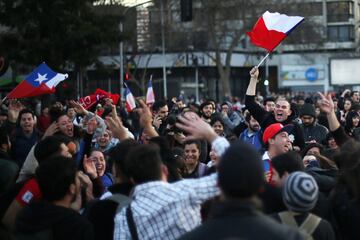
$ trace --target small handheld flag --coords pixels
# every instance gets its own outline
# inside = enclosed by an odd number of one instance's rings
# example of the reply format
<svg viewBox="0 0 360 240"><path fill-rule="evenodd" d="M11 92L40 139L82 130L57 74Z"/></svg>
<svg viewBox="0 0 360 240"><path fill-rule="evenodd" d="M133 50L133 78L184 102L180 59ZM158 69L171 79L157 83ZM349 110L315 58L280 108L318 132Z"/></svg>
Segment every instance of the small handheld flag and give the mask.
<svg viewBox="0 0 360 240"><path fill-rule="evenodd" d="M44 63L42 63L10 92L5 98L23 98L36 96L45 94L54 93L55 91L55 87L62 81L68 78L68 74L57 73L52 70Z"/></svg>
<svg viewBox="0 0 360 240"><path fill-rule="evenodd" d="M125 85L126 87L125 92L126 104L126 108L128 112L132 112L131 111L136 108L136 104L135 99L129 88Z"/></svg>
<svg viewBox="0 0 360 240"><path fill-rule="evenodd" d="M155 101L155 97L152 85L152 76L151 74L150 79L148 85L148 87L146 95L146 104L153 104Z"/></svg>

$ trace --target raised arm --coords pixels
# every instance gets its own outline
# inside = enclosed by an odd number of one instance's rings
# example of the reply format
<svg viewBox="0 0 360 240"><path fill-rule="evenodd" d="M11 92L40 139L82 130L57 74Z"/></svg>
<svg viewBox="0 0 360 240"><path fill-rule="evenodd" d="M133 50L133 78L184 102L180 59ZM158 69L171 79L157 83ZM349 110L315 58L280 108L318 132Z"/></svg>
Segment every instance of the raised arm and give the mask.
<svg viewBox="0 0 360 240"><path fill-rule="evenodd" d="M178 120L181 122L176 123L176 126L189 134L186 137L187 140L196 139L204 139L211 143L215 150L218 155L221 156L229 146L229 142L224 138L218 136L208 123L204 121L194 113L189 112L186 116L179 116Z"/></svg>
<svg viewBox="0 0 360 240"><path fill-rule="evenodd" d="M259 71L257 67L253 67L250 72L250 80L246 93L246 95L251 96L255 96L256 94L256 88L258 80L259 75Z"/></svg>
<svg viewBox="0 0 360 240"><path fill-rule="evenodd" d="M333 133L336 143L340 146L348 140L351 138L345 133L340 124L336 116L336 114L334 108L334 103L330 94L323 94L319 92L320 98L321 96L320 107L321 111L322 111L326 114L329 126L329 130Z"/></svg>
<svg viewBox="0 0 360 240"><path fill-rule="evenodd" d="M122 141L130 137L127 130L123 125L122 121L117 114L116 107L115 105L112 105L112 110L111 117L107 117L106 122L107 127L109 128L112 133L113 137L114 137Z"/></svg>
<svg viewBox="0 0 360 240"><path fill-rule="evenodd" d="M254 118L261 124L268 113L260 106L255 102L256 88L258 80L259 75L259 71L257 67L254 67L250 72L250 80L246 93L245 99L245 103L246 107Z"/></svg>
<svg viewBox="0 0 360 240"><path fill-rule="evenodd" d="M154 128L152 124L153 122L153 120L152 115L150 109L145 103L142 99L139 100L140 106L141 107L135 110L139 115L140 117L139 122L140 120L140 125L144 128L144 132L150 137L155 137L159 136L159 135Z"/></svg>

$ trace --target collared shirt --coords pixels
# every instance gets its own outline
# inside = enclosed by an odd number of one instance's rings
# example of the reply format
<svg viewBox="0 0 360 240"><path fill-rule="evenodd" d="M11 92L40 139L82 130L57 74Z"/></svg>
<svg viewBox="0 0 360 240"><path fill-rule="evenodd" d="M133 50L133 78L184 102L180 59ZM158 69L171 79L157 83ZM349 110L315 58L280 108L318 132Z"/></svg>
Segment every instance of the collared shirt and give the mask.
<svg viewBox="0 0 360 240"><path fill-rule="evenodd" d="M187 179L170 184L163 181L153 181L139 185L135 188L131 204L131 208L139 239L176 239L185 233L193 229L201 223L200 208L201 203L219 194L220 192L217 186L217 174L213 174L209 176L197 179ZM127 239L131 239L128 224L126 217L126 209L123 209L115 218L114 240ZM216 152L222 155L229 145L225 138L218 137L212 144Z"/></svg>

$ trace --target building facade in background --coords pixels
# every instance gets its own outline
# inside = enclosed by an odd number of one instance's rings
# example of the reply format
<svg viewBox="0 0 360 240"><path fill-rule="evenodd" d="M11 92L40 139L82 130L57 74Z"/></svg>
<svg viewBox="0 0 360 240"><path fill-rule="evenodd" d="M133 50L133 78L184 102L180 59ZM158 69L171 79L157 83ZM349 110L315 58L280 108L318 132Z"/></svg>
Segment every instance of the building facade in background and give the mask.
<svg viewBox="0 0 360 240"><path fill-rule="evenodd" d="M262 83L269 79L269 86L260 85L259 89L263 91L277 91L286 90L312 92L330 90L342 85L352 83L355 88L360 82L346 79L342 83L341 76L349 79L349 75L340 75L336 81L332 81L331 72L336 65L330 63L334 59L344 59L343 66L360 57L359 33L360 15L360 0L344 1L323 0L317 1L257 1L252 5L251 1L223 1L219 4L214 0L191 0L191 20L183 21L182 3L190 1L170 0L165 0L163 13L157 1L151 6L137 8L136 27L137 48L127 52L127 69L135 79L143 78L144 83L152 73L155 92L160 97L163 92L163 64L166 68L166 72L168 96L178 96L182 90L186 96L195 96L198 85L200 97L221 98L223 94L217 61L222 61L224 67L228 63L231 67L229 78L231 92L233 96L244 96L249 79L248 73L252 66L256 65L266 53L262 49L252 46L245 34L261 15L265 11L304 16L306 20L281 44L261 68ZM226 64L226 58L234 37L238 37L236 45L231 53L230 60ZM116 66L116 56L105 56L102 61ZM165 44L165 60L161 54L163 40ZM138 94L142 95L141 84L137 84ZM164 17L164 25L161 24L161 13ZM337 71L349 71L345 67ZM161 33L162 28L165 34L163 39ZM208 23L212 18L213 25Z"/></svg>

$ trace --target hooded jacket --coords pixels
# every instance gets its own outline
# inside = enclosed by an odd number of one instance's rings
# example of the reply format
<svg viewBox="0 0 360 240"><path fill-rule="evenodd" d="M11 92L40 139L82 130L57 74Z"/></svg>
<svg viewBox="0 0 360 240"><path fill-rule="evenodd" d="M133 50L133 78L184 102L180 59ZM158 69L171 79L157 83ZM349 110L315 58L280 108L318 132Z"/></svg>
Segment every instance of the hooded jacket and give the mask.
<svg viewBox="0 0 360 240"><path fill-rule="evenodd" d="M238 125L242 122L244 121L236 111L233 111L233 105L229 102L227 100L226 104L229 108L228 114L225 116L222 115L223 120L227 128L231 130L231 131Z"/></svg>
<svg viewBox="0 0 360 240"><path fill-rule="evenodd" d="M89 240L94 239L93 228L90 222L75 211L71 209L55 205L45 202L33 202L26 207L19 213L15 223L16 233L17 239L54 239L79 240L83 239Z"/></svg>

